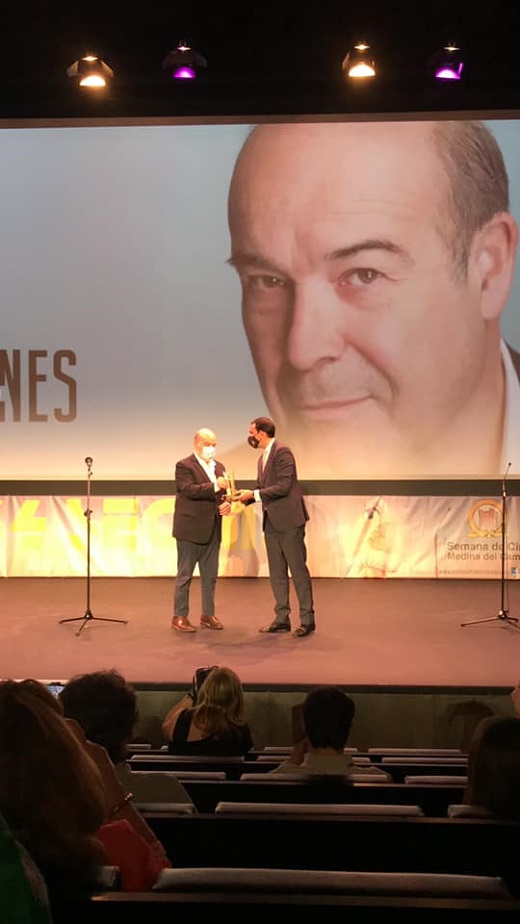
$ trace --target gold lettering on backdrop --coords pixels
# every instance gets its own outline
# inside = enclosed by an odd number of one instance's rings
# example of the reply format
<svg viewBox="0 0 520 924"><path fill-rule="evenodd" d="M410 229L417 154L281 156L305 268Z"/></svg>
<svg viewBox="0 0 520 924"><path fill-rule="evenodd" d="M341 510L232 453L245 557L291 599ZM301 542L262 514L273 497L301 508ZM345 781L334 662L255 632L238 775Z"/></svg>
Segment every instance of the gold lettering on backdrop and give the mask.
<svg viewBox="0 0 520 924"><path fill-rule="evenodd" d="M77 382L70 372L70 368L77 365L77 357L73 350L62 349L52 352L45 350L0 350L0 421L46 423L50 418L66 423L75 420L77 415ZM64 388L64 398L60 406L52 407L46 405L46 391L53 382L59 383Z"/></svg>

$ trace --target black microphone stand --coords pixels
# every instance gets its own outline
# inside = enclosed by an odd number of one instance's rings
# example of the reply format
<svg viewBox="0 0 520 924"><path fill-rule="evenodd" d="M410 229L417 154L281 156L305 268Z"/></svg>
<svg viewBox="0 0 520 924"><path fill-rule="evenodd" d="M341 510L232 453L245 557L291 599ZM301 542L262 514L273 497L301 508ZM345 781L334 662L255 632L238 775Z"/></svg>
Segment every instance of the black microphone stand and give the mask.
<svg viewBox="0 0 520 924"><path fill-rule="evenodd" d="M127 624L128 620L122 619L97 617L93 616L90 606L90 545L91 523L91 511L90 506L92 466L93 459L87 456L84 461L87 465L87 491L86 508L83 512L87 522L87 564L86 587L86 607L84 616L67 618L59 620L59 624L80 621L81 624L76 633L78 637L89 622L94 620Z"/></svg>
<svg viewBox="0 0 520 924"><path fill-rule="evenodd" d="M517 618L509 615L509 611L506 608L505 591L506 585L505 568L506 558L506 500L507 496L506 489L506 478L512 462L509 462L503 477L502 484L502 513L501 536L502 540L501 557L501 599L500 610L496 616L461 623L461 627L476 624L494 621L501 621L513 626L515 628L520 629Z"/></svg>

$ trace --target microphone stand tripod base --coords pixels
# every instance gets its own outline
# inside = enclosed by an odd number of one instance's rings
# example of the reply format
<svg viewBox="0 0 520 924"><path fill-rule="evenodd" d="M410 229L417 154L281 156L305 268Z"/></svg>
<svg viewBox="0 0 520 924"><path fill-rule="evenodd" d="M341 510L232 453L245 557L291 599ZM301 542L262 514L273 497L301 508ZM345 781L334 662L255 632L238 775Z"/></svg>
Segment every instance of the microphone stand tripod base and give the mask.
<svg viewBox="0 0 520 924"><path fill-rule="evenodd" d="M507 610L501 609L496 616L474 620L459 624L463 627L476 624L498 621L503 621L520 630L520 628L517 624L519 620L515 617L510 616Z"/></svg>
<svg viewBox="0 0 520 924"><path fill-rule="evenodd" d="M81 624L76 633L76 636L79 636L87 624L91 621L99 621L119 623L124 624L128 624L128 620L124 619L120 619L103 617L95 617L92 613L90 609L87 609L83 617L76 617L66 618L59 620L60 624L71 622L81 621Z"/></svg>

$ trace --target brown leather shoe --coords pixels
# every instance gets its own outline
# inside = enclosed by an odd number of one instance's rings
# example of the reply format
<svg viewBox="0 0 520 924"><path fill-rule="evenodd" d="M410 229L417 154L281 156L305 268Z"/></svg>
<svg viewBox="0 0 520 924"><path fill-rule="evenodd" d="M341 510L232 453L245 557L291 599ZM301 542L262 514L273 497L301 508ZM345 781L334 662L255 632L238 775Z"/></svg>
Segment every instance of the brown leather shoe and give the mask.
<svg viewBox="0 0 520 924"><path fill-rule="evenodd" d="M271 623L258 629L260 633L286 633L291 631L291 627L289 622L281 623L275 621Z"/></svg>
<svg viewBox="0 0 520 924"><path fill-rule="evenodd" d="M187 617L178 616L174 616L172 620L171 626L175 629L180 632L187 633L193 633L197 631L195 626L192 625Z"/></svg>
<svg viewBox="0 0 520 924"><path fill-rule="evenodd" d="M208 616L202 615L200 619L200 626L206 628L216 630L222 630L223 626L221 622L214 616Z"/></svg>
<svg viewBox="0 0 520 924"><path fill-rule="evenodd" d="M302 625L296 629L293 633L293 637L300 638L306 637L311 634L315 632L315 625Z"/></svg>

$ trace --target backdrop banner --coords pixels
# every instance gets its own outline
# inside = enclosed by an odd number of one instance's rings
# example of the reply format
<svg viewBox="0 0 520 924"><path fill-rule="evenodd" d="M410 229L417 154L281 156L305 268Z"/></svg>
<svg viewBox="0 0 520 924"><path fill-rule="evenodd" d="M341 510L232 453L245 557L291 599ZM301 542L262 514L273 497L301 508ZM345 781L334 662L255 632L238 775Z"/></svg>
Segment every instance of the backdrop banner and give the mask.
<svg viewBox="0 0 520 924"><path fill-rule="evenodd" d="M309 569L314 577L446 578L491 579L502 577L502 499L477 497L379 496L311 496L306 498L310 516L306 533ZM83 576L86 572L87 524L84 499L77 497L0 496L0 576L5 577ZM90 562L91 576L117 577L170 576L176 575L176 544L171 532L175 498L171 496L94 497L90 499L91 518ZM232 514L224 519L219 575L230 577L266 577L268 573L262 530L260 505L234 504ZM520 577L519 497L506 498L506 549L504 565L506 578Z"/></svg>

